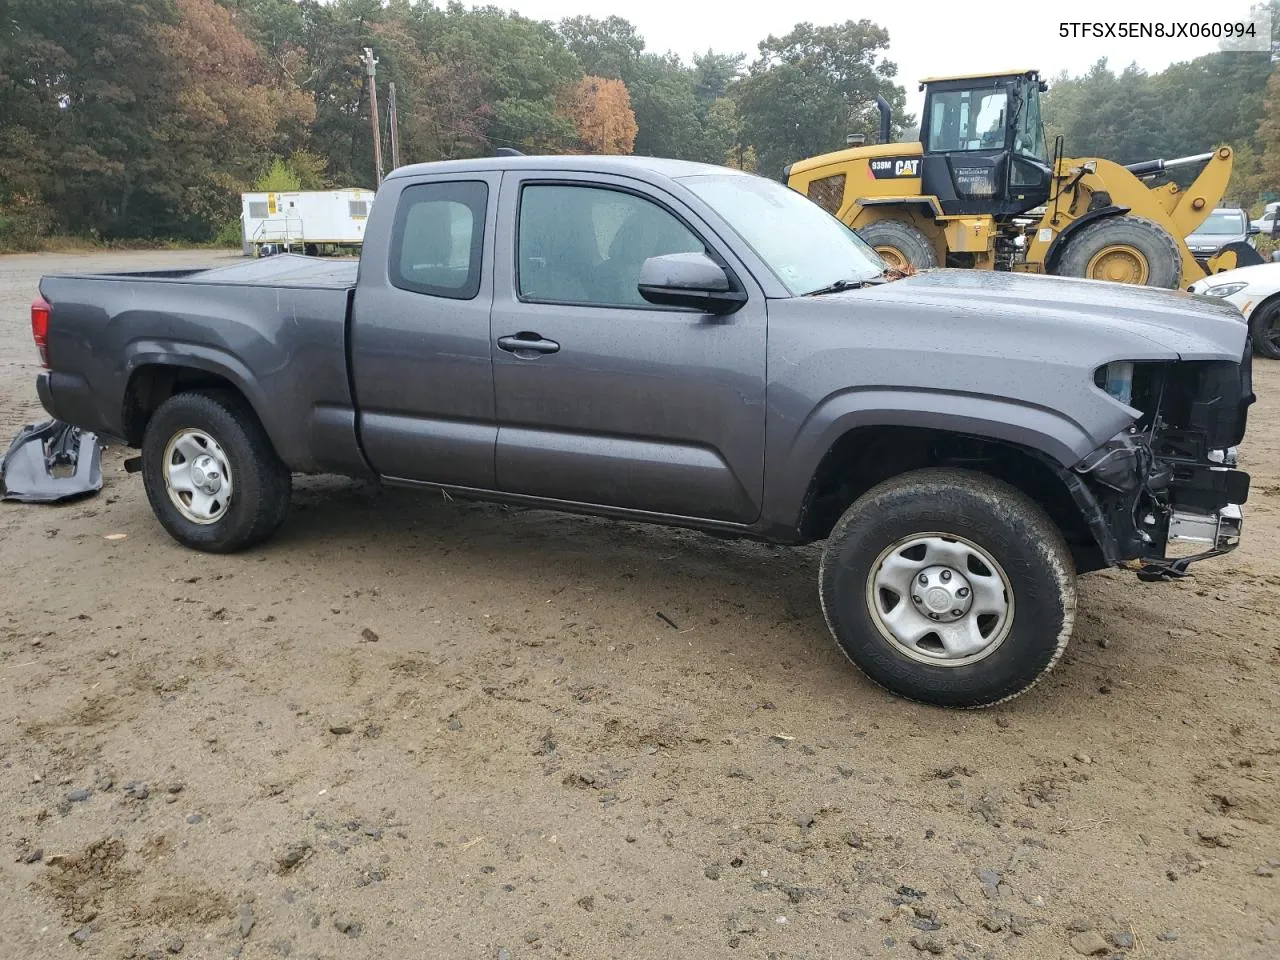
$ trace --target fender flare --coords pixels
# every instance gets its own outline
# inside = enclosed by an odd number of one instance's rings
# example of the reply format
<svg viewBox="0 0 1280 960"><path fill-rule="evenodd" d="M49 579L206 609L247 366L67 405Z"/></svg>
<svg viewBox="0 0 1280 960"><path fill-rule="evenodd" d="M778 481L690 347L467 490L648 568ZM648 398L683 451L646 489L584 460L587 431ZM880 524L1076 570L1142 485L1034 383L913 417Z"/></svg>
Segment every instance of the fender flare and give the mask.
<svg viewBox="0 0 1280 960"><path fill-rule="evenodd" d="M766 489L774 494L767 514L793 528L802 517L812 483L824 459L839 439L857 428L898 426L942 431L1002 443L1025 450L1059 471L1067 471L1103 442L1083 425L1052 409L990 397L946 391L876 387L840 392L825 399L798 428L788 448L768 458ZM1098 432L1109 438L1124 424L1103 424Z"/></svg>
<svg viewBox="0 0 1280 960"><path fill-rule="evenodd" d="M151 366L196 370L217 376L227 381L240 392L258 417L276 449L284 459L288 444L280 445L285 438L278 426L263 412L271 408L256 376L243 362L229 352L206 345L170 340L146 339L132 342L126 349L121 390L121 417L130 382L140 369Z"/></svg>
<svg viewBox="0 0 1280 960"><path fill-rule="evenodd" d="M1065 246L1065 242L1082 228L1094 222L1106 218L1121 216L1129 212L1131 208L1113 205L1086 212L1083 216L1069 224L1056 236L1047 249L1044 260L1044 273L1052 273Z"/></svg>

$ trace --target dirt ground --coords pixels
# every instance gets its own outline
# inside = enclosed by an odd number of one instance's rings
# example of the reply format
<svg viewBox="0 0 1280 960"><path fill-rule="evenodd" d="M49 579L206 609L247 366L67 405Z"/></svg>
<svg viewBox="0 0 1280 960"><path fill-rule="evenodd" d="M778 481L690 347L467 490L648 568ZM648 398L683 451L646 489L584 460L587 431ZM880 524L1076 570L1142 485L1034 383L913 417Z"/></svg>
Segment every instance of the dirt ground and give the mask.
<svg viewBox="0 0 1280 960"><path fill-rule="evenodd" d="M720 541L695 534L460 502L322 477L299 480L292 517L270 545L246 555L212 558L179 548L158 527L119 449L106 452L102 494L71 506L0 506L0 957L605 958L1073 957L1097 948L1100 956L1250 960L1280 955L1280 363L1257 361L1253 424L1240 461L1254 475L1242 548L1183 582L1149 585L1115 571L1084 577L1076 637L1059 669L1027 696L992 711L948 712L902 702L871 686L834 648L816 601L817 552ZM41 273L205 264L218 255L201 252L0 258L0 427L4 439L39 418L27 309Z"/></svg>

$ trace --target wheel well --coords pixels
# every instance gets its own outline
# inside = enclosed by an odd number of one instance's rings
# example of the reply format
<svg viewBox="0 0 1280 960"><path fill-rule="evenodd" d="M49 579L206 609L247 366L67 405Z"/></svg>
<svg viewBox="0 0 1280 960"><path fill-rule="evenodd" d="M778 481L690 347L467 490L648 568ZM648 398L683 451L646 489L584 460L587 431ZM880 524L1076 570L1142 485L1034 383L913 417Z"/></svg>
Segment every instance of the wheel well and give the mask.
<svg viewBox="0 0 1280 960"><path fill-rule="evenodd" d="M1249 317L1249 323L1251 327L1254 317L1258 316L1262 310L1276 303L1280 298L1280 291L1270 295L1258 303L1252 310Z"/></svg>
<svg viewBox="0 0 1280 960"><path fill-rule="evenodd" d="M1079 233L1081 229L1093 223L1127 214L1130 208L1126 207L1108 205L1088 211L1064 227L1052 241L1046 251L1043 262L1044 271L1050 273L1057 267L1058 262L1070 239Z"/></svg>
<svg viewBox="0 0 1280 960"><path fill-rule="evenodd" d="M853 429L836 440L821 462L810 483L800 533L805 542L826 538L842 514L855 500L877 484L911 470L937 466L961 467L990 475L1013 485L1043 507L1063 534L1081 572L1106 566L1098 545L1071 494L1050 463L1032 451L1004 442L941 430L895 426L870 426Z"/></svg>
<svg viewBox="0 0 1280 960"><path fill-rule="evenodd" d="M131 447L140 447L148 423L155 410L166 400L179 393L210 388L230 390L238 395L244 396L233 383L224 377L200 369L166 364L148 364L138 368L132 373L124 395L122 418L125 439Z"/></svg>

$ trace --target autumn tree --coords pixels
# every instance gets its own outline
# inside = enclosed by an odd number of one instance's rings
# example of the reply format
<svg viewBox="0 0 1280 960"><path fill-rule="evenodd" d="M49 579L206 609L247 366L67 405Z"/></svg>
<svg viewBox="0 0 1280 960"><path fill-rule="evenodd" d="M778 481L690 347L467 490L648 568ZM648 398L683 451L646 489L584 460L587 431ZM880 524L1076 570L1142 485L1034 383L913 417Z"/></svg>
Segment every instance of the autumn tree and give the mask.
<svg viewBox="0 0 1280 960"><path fill-rule="evenodd" d="M259 50L233 23L231 13L213 0L173 0L181 20L156 28L157 45L167 60L163 80L172 95L160 119L167 132L165 152L181 178L170 178L163 184L163 194L178 224L190 217L215 222L235 213L236 194L248 188L266 159L303 139L315 116L314 102L300 91L274 83L271 69Z"/></svg>
<svg viewBox="0 0 1280 960"><path fill-rule="evenodd" d="M633 150L638 129L627 88L621 80L587 75L567 92L563 106L571 118L581 146L589 152L599 154L629 154Z"/></svg>

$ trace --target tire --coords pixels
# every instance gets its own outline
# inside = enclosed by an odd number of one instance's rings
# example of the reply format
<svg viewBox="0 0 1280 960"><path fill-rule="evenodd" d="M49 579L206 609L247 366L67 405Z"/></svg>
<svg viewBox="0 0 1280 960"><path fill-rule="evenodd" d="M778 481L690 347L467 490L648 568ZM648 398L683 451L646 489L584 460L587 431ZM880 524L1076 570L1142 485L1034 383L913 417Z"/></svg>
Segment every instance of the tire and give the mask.
<svg viewBox="0 0 1280 960"><path fill-rule="evenodd" d="M291 494L291 473L277 455L256 414L244 399L229 389L178 393L162 403L149 420L142 443L142 473L148 500L160 524L178 542L197 551L228 554L254 546L268 539L280 526L288 512ZM201 479L205 485L197 490L191 478Z"/></svg>
<svg viewBox="0 0 1280 960"><path fill-rule="evenodd" d="M1249 324L1255 354L1270 359L1280 359L1280 299L1276 299L1261 305L1251 313Z"/></svg>
<svg viewBox="0 0 1280 960"><path fill-rule="evenodd" d="M1182 256L1177 242L1165 229L1150 219L1136 216L1115 216L1086 225L1069 238L1053 272L1062 276L1107 280L1172 289L1179 288L1182 272ZM1109 262L1099 259L1107 254L1108 248L1113 248Z"/></svg>
<svg viewBox="0 0 1280 960"><path fill-rule="evenodd" d="M937 706L955 708L986 707L1014 698L1032 687L1062 656L1073 629L1076 604L1075 570L1071 554L1059 530L1043 509L1011 485L974 471L931 467L907 473L876 486L852 504L837 523L826 544L819 573L821 605L830 630L845 655L872 680L896 695ZM886 624L895 608L889 583L894 569L908 589L917 590L921 573L933 578L925 591L896 601L905 606L897 627L902 632L934 630L909 648ZM964 617L935 625L920 611L937 610L939 589L944 603L965 605ZM975 643L972 648L943 649L943 632ZM945 583L941 567L955 571ZM1004 596L1004 614L978 612L998 610Z"/></svg>
<svg viewBox="0 0 1280 960"><path fill-rule="evenodd" d="M933 245L923 232L906 222L894 220L878 220L856 231L864 241L877 250L891 267L906 265L919 269L929 269L937 266L937 256Z"/></svg>

